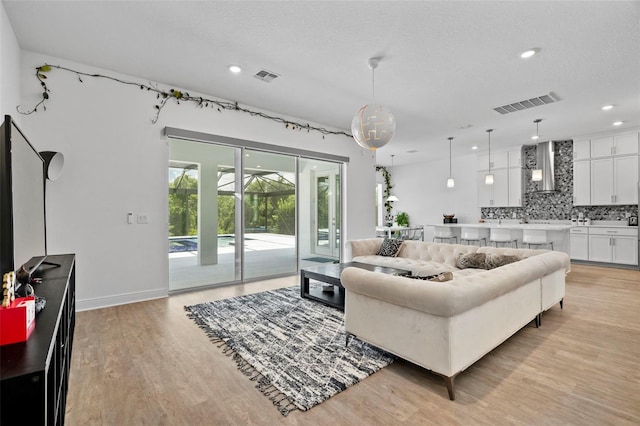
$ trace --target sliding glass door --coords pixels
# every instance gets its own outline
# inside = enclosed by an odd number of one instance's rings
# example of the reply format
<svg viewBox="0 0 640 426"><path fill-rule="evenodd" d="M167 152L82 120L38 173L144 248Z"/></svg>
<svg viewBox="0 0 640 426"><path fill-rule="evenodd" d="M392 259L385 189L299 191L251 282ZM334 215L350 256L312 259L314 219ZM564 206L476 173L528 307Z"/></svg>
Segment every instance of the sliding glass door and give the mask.
<svg viewBox="0 0 640 426"><path fill-rule="evenodd" d="M244 149L244 236L244 279L251 279L267 276L295 274L297 270L296 185L296 157L287 155Z"/></svg>
<svg viewBox="0 0 640 426"><path fill-rule="evenodd" d="M308 234L307 246L303 247L304 235L300 237L302 266L307 266L309 262L329 262L339 260L340 256L341 201L340 164L321 160L302 158L300 162L300 201L301 211L300 220L301 224L300 229ZM307 194L301 188L308 187ZM309 215L305 221L305 213ZM304 211L305 206L309 211Z"/></svg>
<svg viewBox="0 0 640 426"><path fill-rule="evenodd" d="M211 144L178 140L170 140L169 185L169 289L173 291L241 280L241 245L237 241L239 203L240 197L236 164L240 157L240 149Z"/></svg>
<svg viewBox="0 0 640 426"><path fill-rule="evenodd" d="M169 260L170 290L177 291L192 288L296 274L299 268L339 260L340 255L341 199L341 163L306 158L296 155L249 148L170 138L170 158L168 174L169 206Z"/></svg>

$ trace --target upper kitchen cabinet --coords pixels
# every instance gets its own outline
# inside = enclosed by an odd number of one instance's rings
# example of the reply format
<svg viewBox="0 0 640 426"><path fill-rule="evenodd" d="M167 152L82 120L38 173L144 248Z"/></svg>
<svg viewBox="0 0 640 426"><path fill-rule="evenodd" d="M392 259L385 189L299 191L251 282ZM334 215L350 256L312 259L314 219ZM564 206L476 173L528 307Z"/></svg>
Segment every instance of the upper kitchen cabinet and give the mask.
<svg viewBox="0 0 640 426"><path fill-rule="evenodd" d="M591 205L591 190L590 179L591 173L591 161L575 161L573 164L573 205Z"/></svg>
<svg viewBox="0 0 640 426"><path fill-rule="evenodd" d="M639 144L638 135L637 131L632 133L625 133L601 137L590 139L590 152L591 158L599 158L623 155L637 155L639 151Z"/></svg>
<svg viewBox="0 0 640 426"><path fill-rule="evenodd" d="M488 172L489 166L489 156L486 154L477 156L478 184L478 201L479 207L522 207L523 182L522 175L523 171L522 166L522 146L506 151L491 152L491 172L494 176L494 185L485 185L485 176Z"/></svg>
<svg viewBox="0 0 640 426"><path fill-rule="evenodd" d="M492 173L494 176L494 183L488 186L485 182L486 171L479 171L477 180L478 186L478 201L479 207L507 207L509 204L509 194L508 169L492 169Z"/></svg>
<svg viewBox="0 0 640 426"><path fill-rule="evenodd" d="M519 167L523 167L522 160L522 149L520 146L520 148L508 151L508 167L510 168Z"/></svg>
<svg viewBox="0 0 640 426"><path fill-rule="evenodd" d="M639 152L640 144L639 134L637 130L617 133L601 134L592 137L586 136L575 139L573 145L573 173L574 205L632 205L638 203Z"/></svg>
<svg viewBox="0 0 640 426"><path fill-rule="evenodd" d="M573 145L573 160L586 160L590 159L590 139L584 140L574 140Z"/></svg>
<svg viewBox="0 0 640 426"><path fill-rule="evenodd" d="M590 178L591 184L591 205L629 205L638 203L638 156L624 156L622 157L604 158L591 160Z"/></svg>
<svg viewBox="0 0 640 426"><path fill-rule="evenodd" d="M509 207L522 207L522 199L524 182L523 181L523 176L524 170L519 167L510 167L508 170L508 203Z"/></svg>
<svg viewBox="0 0 640 426"><path fill-rule="evenodd" d="M490 159L488 154L478 155L477 160L477 170L489 170L489 163L491 169L500 169L508 167L508 152L492 152Z"/></svg>

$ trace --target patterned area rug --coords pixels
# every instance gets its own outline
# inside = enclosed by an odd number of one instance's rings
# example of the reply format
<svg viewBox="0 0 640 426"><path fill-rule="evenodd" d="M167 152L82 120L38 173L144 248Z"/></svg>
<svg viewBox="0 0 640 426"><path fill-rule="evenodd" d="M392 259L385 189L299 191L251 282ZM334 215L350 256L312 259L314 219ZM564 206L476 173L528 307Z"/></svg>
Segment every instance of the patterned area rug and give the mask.
<svg viewBox="0 0 640 426"><path fill-rule="evenodd" d="M356 339L350 339L349 345L345 347L344 317L341 311L300 297L298 286L184 307L188 314L207 334L214 343L221 343L220 347L235 360L239 369L257 383L256 387L286 416L291 410L298 409L305 411L335 395L393 362L394 356Z"/></svg>

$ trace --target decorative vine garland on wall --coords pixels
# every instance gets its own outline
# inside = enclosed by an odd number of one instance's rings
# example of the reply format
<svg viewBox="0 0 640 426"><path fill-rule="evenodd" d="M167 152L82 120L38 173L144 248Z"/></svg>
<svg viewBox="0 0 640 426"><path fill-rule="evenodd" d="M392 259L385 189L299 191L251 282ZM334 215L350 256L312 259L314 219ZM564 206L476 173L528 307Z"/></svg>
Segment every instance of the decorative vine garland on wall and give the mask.
<svg viewBox="0 0 640 426"><path fill-rule="evenodd" d="M83 83L82 77L90 77L106 79L122 84L139 87L139 89L155 93L157 102L154 106L155 116L150 120L153 124L157 123L161 111L169 101L175 101L178 105L182 102L189 102L200 108L213 108L220 112L224 110L232 110L271 120L285 125L286 129L313 131L321 133L324 139L325 135L342 135L352 138L350 134L343 131L333 131L325 128L297 122L239 106L237 102L230 102L196 96L192 96L186 91L174 89L164 90L150 84L141 84L99 74L91 74L56 65L45 64L36 68L36 77L43 89L42 98L31 110L21 111L19 104L16 108L20 114L29 115L38 111L40 106L46 112L46 103L50 98L50 90L47 84L47 75L53 68L77 74L79 82Z"/></svg>
<svg viewBox="0 0 640 426"><path fill-rule="evenodd" d="M391 176L388 170L383 166L376 166L376 171L382 173L384 180L385 184L384 195L384 205L388 216L391 214L392 207L391 202L387 201L387 200L391 194L392 185L391 182Z"/></svg>

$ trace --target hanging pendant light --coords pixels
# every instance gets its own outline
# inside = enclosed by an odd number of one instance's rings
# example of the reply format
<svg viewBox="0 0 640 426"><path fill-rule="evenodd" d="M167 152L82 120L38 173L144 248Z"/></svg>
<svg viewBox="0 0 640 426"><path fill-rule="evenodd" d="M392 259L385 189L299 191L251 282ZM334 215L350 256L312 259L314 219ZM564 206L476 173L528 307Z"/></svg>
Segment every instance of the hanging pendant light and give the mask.
<svg viewBox="0 0 640 426"><path fill-rule="evenodd" d="M451 188L455 187L455 181L452 175L452 150L451 145L452 141L454 138L449 136L448 140L449 140L450 159L449 157L450 168L449 166L450 171L449 176L447 180L447 188Z"/></svg>
<svg viewBox="0 0 640 426"><path fill-rule="evenodd" d="M354 139L361 147L372 150L375 150L387 144L393 136L396 128L396 123L395 118L389 109L381 105L375 104L375 70L379 64L380 58L370 58L368 62L369 67L372 71L372 103L366 105L361 108L354 117L352 121L351 128Z"/></svg>
<svg viewBox="0 0 640 426"><path fill-rule="evenodd" d="M394 195L390 193L389 197L385 200L388 202L395 202L400 200ZM391 155L391 157L392 163L390 176L392 176L393 172L393 160L395 155Z"/></svg>
<svg viewBox="0 0 640 426"><path fill-rule="evenodd" d="M536 169L532 170L532 181L542 181L543 177L542 169ZM539 119L533 120L535 124L536 122L536 136L531 139L539 140L539 123L543 120Z"/></svg>
<svg viewBox="0 0 640 426"><path fill-rule="evenodd" d="M486 131L488 134L488 139L489 157L489 170L487 174L485 176L485 184L490 185L494 184L494 176L491 172L491 138L490 136L493 129L487 129Z"/></svg>

